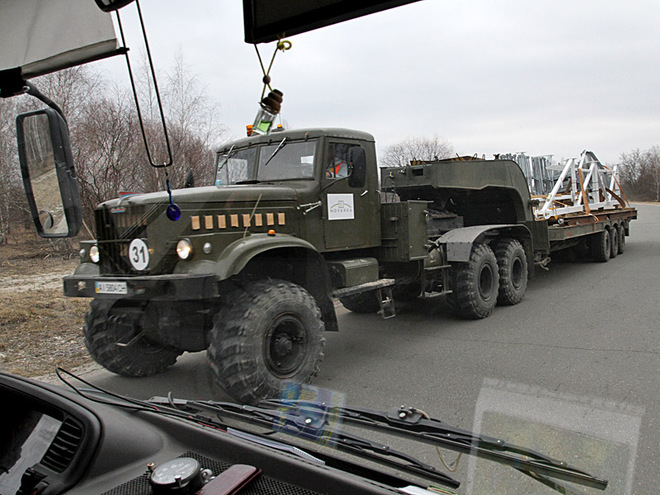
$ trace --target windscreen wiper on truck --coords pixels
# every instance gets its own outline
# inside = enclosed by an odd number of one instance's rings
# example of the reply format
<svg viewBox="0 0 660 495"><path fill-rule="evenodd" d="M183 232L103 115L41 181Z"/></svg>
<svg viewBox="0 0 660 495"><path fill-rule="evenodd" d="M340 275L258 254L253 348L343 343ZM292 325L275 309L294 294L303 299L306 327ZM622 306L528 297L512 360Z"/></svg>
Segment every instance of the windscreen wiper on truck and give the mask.
<svg viewBox="0 0 660 495"><path fill-rule="evenodd" d="M284 146L286 141L286 137L284 137L281 141L276 148L262 166L263 167L267 166L272 160L275 156Z"/></svg>
<svg viewBox="0 0 660 495"><path fill-rule="evenodd" d="M226 155L224 155L224 160L220 164L216 166L216 171L220 170L227 164L228 160L232 157L234 153L234 149L235 145L232 145L228 151Z"/></svg>
<svg viewBox="0 0 660 495"><path fill-rule="evenodd" d="M278 425L278 431L312 440L325 436L333 445L401 469L400 463L383 462L383 455L393 455L410 463L406 471L421 475L425 473L440 474L448 479L442 482L448 486L457 487L457 481L418 461L412 462L409 457L386 446L367 441L340 431L330 424L344 423L419 441L458 452L473 455L509 466L561 493L570 494L577 493L554 480L565 481L602 490L607 487L607 481L570 466L565 462L551 458L533 450L511 444L503 440L452 427L439 420L431 418L415 408L399 407L386 412L354 407L336 408L305 401L268 400L261 403L261 407L209 401L185 401L186 406L214 412L221 418L239 419L263 426Z"/></svg>

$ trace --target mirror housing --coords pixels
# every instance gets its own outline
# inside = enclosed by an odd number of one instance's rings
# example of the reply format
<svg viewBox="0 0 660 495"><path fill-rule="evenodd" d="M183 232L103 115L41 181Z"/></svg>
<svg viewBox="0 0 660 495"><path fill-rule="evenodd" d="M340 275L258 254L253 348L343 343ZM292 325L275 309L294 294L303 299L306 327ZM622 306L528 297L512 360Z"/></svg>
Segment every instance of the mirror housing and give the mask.
<svg viewBox="0 0 660 495"><path fill-rule="evenodd" d="M366 180L366 154L364 148L358 146L354 146L349 149L349 164L352 171L349 177L349 187L364 187Z"/></svg>
<svg viewBox="0 0 660 495"><path fill-rule="evenodd" d="M95 0L96 4L102 11L106 12L110 12L118 10L122 8L132 2L134 0Z"/></svg>
<svg viewBox="0 0 660 495"><path fill-rule="evenodd" d="M32 217L39 235L48 238L73 237L79 233L82 222L82 209L69 140L68 128L66 122L58 112L50 108L21 114L16 118L19 158L23 183Z"/></svg>

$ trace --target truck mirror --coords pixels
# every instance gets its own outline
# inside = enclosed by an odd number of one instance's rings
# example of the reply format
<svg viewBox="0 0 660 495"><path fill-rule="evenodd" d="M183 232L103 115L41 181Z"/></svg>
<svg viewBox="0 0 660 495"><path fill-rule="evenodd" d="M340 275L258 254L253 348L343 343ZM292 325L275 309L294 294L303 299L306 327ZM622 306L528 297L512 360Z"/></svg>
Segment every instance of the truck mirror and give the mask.
<svg viewBox="0 0 660 495"><path fill-rule="evenodd" d="M73 237L79 232L82 221L82 210L69 141L67 124L56 110L48 108L19 115L16 120L19 158L23 183L32 217L39 235L46 238Z"/></svg>
<svg viewBox="0 0 660 495"><path fill-rule="evenodd" d="M95 0L97 5L102 11L107 12L111 12L122 8L132 2L134 0Z"/></svg>
<svg viewBox="0 0 660 495"><path fill-rule="evenodd" d="M349 161L352 171L349 177L349 187L364 187L366 180L366 156L364 148L357 146L352 146L349 150Z"/></svg>

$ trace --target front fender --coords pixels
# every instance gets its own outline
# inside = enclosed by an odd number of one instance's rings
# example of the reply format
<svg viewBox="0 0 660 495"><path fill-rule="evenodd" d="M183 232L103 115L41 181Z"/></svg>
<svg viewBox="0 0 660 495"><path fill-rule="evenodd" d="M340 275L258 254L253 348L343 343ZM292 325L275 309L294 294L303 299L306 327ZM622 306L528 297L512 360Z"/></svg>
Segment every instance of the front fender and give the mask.
<svg viewBox="0 0 660 495"><path fill-rule="evenodd" d="M213 259L185 262L178 262L174 273L204 274L214 274L219 281L227 280L241 273L251 261L270 251L282 251L282 249L303 249L309 256L307 262L312 262L311 276L298 280L294 278L290 281L299 284L309 291L316 301L321 311L326 331L338 331L338 326L335 311L331 295L332 290L329 273L324 260L320 253L308 242L299 238L284 234L279 234L272 236L265 234L255 234L236 240L230 244Z"/></svg>
<svg viewBox="0 0 660 495"><path fill-rule="evenodd" d="M232 242L213 259L185 262L179 262L175 268L174 273L207 274L215 274L219 280L225 280L240 273L252 259L260 254L274 249L289 248L302 248L317 252L313 245L302 239L284 234L278 234L273 236L266 234L254 234Z"/></svg>

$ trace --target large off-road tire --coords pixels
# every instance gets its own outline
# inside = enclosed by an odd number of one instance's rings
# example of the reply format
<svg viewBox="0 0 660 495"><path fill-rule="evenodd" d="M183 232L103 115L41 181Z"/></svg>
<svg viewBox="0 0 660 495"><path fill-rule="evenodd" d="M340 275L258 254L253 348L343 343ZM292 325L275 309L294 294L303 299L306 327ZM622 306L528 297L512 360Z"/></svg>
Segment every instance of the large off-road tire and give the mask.
<svg viewBox="0 0 660 495"><path fill-rule="evenodd" d="M144 377L163 372L175 363L182 351L173 347L157 343L145 336L140 334L142 330L142 319L145 313L139 307L123 306L107 301L92 300L90 310L85 316L83 330L85 344L90 354L95 361L108 370L119 375L129 377Z"/></svg>
<svg viewBox="0 0 660 495"><path fill-rule="evenodd" d="M373 291L363 292L357 294L341 297L339 299L343 306L351 312L369 314L378 312L380 309L380 303L378 300L378 291L374 290Z"/></svg>
<svg viewBox="0 0 660 495"><path fill-rule="evenodd" d="M519 241L515 239L503 239L496 244L495 251L495 255L497 260L499 276L499 290L497 303L501 305L514 305L520 303L524 297L527 288L528 272L527 258L523 247Z"/></svg>
<svg viewBox="0 0 660 495"><path fill-rule="evenodd" d="M596 234L591 234L591 245L590 243L591 254L594 260L598 262L606 262L610 259L611 251L611 244L610 242L611 238L608 230L606 229Z"/></svg>
<svg viewBox="0 0 660 495"><path fill-rule="evenodd" d="M625 250L626 237L625 232L625 228L623 225L619 225L617 229L618 239L618 254L623 254Z"/></svg>
<svg viewBox="0 0 660 495"><path fill-rule="evenodd" d="M208 359L217 385L235 400L241 403L255 403L262 399L278 396L285 381L290 380L307 383L318 373L325 343L323 335L324 326L319 309L313 297L302 287L284 280L262 280L248 283L229 294L221 309L215 316L208 352Z"/></svg>
<svg viewBox="0 0 660 495"><path fill-rule="evenodd" d="M466 319L480 319L488 317L492 313L497 301L499 280L497 260L491 248L484 244L475 244L472 249L469 262L456 264L452 269L452 292L447 297L447 302L457 315Z"/></svg>

